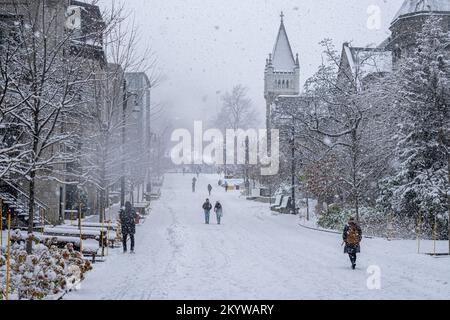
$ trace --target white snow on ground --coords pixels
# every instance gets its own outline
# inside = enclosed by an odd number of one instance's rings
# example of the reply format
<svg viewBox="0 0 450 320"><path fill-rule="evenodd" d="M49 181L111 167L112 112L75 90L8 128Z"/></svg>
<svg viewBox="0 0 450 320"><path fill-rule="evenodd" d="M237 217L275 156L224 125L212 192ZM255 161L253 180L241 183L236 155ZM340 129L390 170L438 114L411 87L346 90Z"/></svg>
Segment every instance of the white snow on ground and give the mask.
<svg viewBox="0 0 450 320"><path fill-rule="evenodd" d="M216 176L200 176L196 195L191 192L191 175L168 174L162 192L162 198L153 204L152 214L145 223L137 229L136 255L122 254L120 249L114 250L106 262L96 264L78 291L70 293L65 299L251 299L398 299L427 298L450 299L450 259L417 255L416 241L396 241L390 242L380 239L364 240L357 271L351 270L347 256L343 254L340 236L306 229L298 227L298 217L271 214L267 205L241 199L238 192L227 193L218 187ZM224 207L224 225L215 225L215 216L211 218L213 225L205 225L201 206L207 195L206 187L209 182L214 186L212 201L221 200ZM367 285L367 268L374 264L381 268L381 290L368 290ZM423 243L423 249L432 248L431 242ZM444 251L448 246L442 241L439 248Z"/></svg>

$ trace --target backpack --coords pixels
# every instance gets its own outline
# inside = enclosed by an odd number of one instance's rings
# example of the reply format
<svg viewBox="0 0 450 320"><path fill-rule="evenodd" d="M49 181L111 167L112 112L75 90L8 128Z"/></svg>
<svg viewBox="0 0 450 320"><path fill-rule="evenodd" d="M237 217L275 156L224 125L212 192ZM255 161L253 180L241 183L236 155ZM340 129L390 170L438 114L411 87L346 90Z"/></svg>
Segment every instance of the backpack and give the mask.
<svg viewBox="0 0 450 320"><path fill-rule="evenodd" d="M346 243L349 245L358 245L360 242L360 235L358 230L356 226L352 225L350 225L347 234Z"/></svg>

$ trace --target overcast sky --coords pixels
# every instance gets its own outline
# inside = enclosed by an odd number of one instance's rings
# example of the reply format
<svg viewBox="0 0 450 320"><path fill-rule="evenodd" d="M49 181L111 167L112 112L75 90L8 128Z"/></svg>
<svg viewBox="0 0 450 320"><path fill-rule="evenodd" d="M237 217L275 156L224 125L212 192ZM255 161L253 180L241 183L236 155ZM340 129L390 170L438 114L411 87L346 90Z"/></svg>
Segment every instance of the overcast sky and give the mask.
<svg viewBox="0 0 450 320"><path fill-rule="evenodd" d="M160 67L167 78L154 93L154 99L164 102L184 120L190 121L211 116L216 111L220 95L237 84L243 84L249 88L249 95L255 106L263 116L265 105L263 93L265 60L273 48L280 21L280 12L284 10L286 27L294 53L299 53L301 69L301 84L315 72L321 61L321 49L318 43L325 38L332 38L339 47L345 41L352 41L354 45L362 46L379 43L389 36L389 25L404 0L125 0L126 6L134 15L142 34L142 46L149 45L158 57ZM368 8L374 4L381 9L381 27L378 31L367 28ZM111 0L101 0L107 5Z"/></svg>

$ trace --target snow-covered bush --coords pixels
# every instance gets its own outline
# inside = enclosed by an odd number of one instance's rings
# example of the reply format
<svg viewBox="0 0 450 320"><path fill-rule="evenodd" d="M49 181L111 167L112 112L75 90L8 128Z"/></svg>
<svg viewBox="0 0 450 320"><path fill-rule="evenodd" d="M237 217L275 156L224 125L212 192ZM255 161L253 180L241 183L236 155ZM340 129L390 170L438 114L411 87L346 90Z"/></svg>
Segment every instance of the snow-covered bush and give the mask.
<svg viewBox="0 0 450 320"><path fill-rule="evenodd" d="M77 251L75 251L72 244L67 244L62 250L54 245L48 240L45 244L35 243L33 254L27 254L24 244L17 242L12 244L10 262L10 280L9 295L10 299L27 300L39 300L49 296L56 295L61 293L72 285L74 281L83 280L85 273L92 269L90 262L84 260L82 255ZM4 249L0 255L0 300L5 299L6 287L6 253Z"/></svg>
<svg viewBox="0 0 450 320"><path fill-rule="evenodd" d="M416 222L412 219L400 219L396 216L388 215L374 208L366 207L362 207L359 212L361 227L365 235L381 237L396 238L406 238L410 239L416 237ZM318 218L317 224L323 228L341 231L347 223L350 217L355 217L356 215L354 208L342 208L336 205L333 205ZM427 232L423 232L424 236Z"/></svg>
<svg viewBox="0 0 450 320"><path fill-rule="evenodd" d="M350 211L343 210L339 206L335 205L330 205L328 209L323 212L318 218L317 223L320 227L328 229L332 229L339 230L343 228L348 221L351 215Z"/></svg>

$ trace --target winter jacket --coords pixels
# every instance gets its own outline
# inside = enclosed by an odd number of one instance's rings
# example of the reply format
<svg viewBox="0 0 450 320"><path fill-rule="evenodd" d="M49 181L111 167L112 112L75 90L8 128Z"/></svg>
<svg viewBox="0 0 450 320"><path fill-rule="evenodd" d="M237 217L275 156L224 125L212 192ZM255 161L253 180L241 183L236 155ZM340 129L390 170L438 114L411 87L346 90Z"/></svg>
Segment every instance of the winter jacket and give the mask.
<svg viewBox="0 0 450 320"><path fill-rule="evenodd" d="M124 210L121 210L120 217L122 232L124 234L135 234L136 230L135 223L135 218L136 214L134 210L130 207L128 207Z"/></svg>
<svg viewBox="0 0 450 320"><path fill-rule="evenodd" d="M205 212L209 212L212 210L212 206L211 203L207 202L204 203L202 208L203 208Z"/></svg>
<svg viewBox="0 0 450 320"><path fill-rule="evenodd" d="M347 240L349 232L351 227L350 224L346 225L343 232L343 239L345 243L344 253L360 253L361 249L360 244L362 240L362 232L361 228L358 224L354 223L354 227L356 228L358 234L359 240L358 244L351 244L347 243Z"/></svg>
<svg viewBox="0 0 450 320"><path fill-rule="evenodd" d="M214 210L218 215L223 216L223 209L221 204L219 203L218 202L215 206Z"/></svg>
<svg viewBox="0 0 450 320"><path fill-rule="evenodd" d="M212 186L210 185L208 185L208 190L211 191L212 190Z"/></svg>

